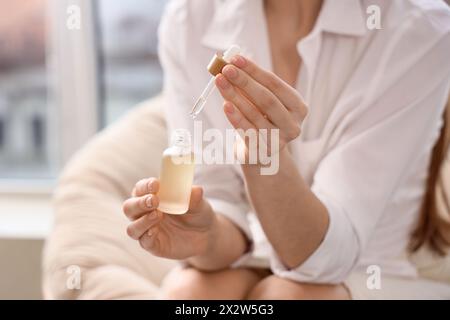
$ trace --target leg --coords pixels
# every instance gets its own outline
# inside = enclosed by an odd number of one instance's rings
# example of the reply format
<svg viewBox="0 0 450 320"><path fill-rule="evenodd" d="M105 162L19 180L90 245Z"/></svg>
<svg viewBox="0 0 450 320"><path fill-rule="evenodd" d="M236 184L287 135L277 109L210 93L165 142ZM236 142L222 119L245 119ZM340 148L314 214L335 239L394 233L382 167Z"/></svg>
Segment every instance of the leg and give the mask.
<svg viewBox="0 0 450 320"><path fill-rule="evenodd" d="M182 268L176 268L164 279L159 299L206 299L210 300L217 299L245 299L250 290L265 276L259 272L251 269L238 268L240 269L229 269L213 272L205 272L192 268L180 269Z"/></svg>
<svg viewBox="0 0 450 320"><path fill-rule="evenodd" d="M290 280L271 275L260 281L251 291L247 298L251 300L279 300L283 299L290 300L343 300L351 299L350 295L346 288L342 285L329 285L307 284L295 282Z"/></svg>

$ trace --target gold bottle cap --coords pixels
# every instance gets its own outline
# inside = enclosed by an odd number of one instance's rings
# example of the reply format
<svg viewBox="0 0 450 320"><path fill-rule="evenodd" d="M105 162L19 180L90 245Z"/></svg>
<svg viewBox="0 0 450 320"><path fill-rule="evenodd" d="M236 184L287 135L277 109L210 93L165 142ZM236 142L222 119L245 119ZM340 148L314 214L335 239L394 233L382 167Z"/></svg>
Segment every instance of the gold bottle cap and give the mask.
<svg viewBox="0 0 450 320"><path fill-rule="evenodd" d="M209 63L207 67L207 69L211 75L215 76L222 71L223 67L228 64L223 58L223 54L219 52L217 52Z"/></svg>

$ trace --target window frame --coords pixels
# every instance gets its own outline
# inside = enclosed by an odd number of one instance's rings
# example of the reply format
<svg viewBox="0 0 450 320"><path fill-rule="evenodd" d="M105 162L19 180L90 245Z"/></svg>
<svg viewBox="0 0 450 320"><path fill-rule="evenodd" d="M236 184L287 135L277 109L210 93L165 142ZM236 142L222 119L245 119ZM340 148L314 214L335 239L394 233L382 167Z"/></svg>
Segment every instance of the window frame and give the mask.
<svg viewBox="0 0 450 320"><path fill-rule="evenodd" d="M100 84L98 56L99 52L96 43L95 1L87 0L50 0L50 6L54 11L48 16L57 18L50 29L52 33L51 42L53 46L48 52L55 53L51 60L54 70L54 83L53 88L57 88L53 97L53 103L58 106L58 118L60 139L58 144L60 165L66 163L73 154L77 150L94 135L98 132L100 120ZM66 25L68 15L66 11L70 5L77 5L81 10L81 30L69 30ZM72 110L77 110L76 114Z"/></svg>

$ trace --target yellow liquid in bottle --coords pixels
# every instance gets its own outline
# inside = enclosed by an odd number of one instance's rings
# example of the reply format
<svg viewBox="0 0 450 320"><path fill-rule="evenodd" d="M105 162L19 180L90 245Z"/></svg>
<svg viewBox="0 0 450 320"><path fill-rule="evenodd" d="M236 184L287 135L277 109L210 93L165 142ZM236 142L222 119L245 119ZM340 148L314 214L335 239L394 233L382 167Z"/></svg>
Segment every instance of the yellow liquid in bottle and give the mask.
<svg viewBox="0 0 450 320"><path fill-rule="evenodd" d="M176 149L170 148L165 151L163 155L160 179L160 186L158 194L159 200L158 210L171 214L183 214L188 211L189 205L195 165L194 160L194 155L192 152L185 154L177 154Z"/></svg>

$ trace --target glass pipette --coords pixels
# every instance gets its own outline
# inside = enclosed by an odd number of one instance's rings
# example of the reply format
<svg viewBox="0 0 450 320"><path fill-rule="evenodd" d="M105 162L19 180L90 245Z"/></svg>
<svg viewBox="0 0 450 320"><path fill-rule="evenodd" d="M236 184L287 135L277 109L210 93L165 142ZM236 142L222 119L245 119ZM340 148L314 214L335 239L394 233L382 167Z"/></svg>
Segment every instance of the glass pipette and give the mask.
<svg viewBox="0 0 450 320"><path fill-rule="evenodd" d="M208 83L195 103L191 111L190 110L190 115L194 120L203 109L206 103L207 99L215 87L214 83L216 73L220 73L222 69L214 71L209 67L214 65L217 61L220 65L220 58L221 60L222 58L225 63L229 63L232 58L236 55L240 53L240 47L236 45L233 45L224 52L223 56L219 56L216 54L211 61L208 67L208 71L212 74L212 76ZM223 69L223 64L221 66Z"/></svg>

